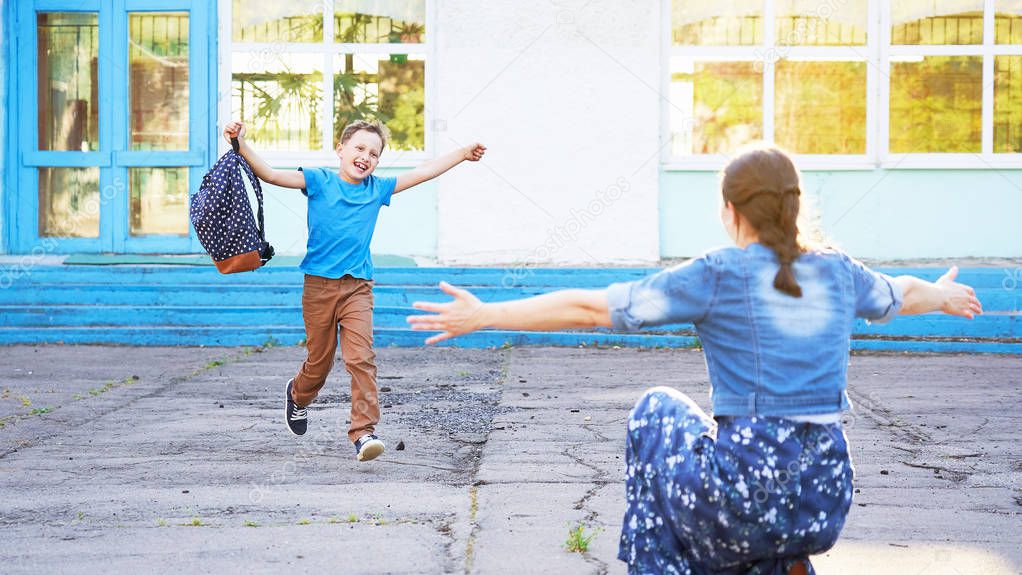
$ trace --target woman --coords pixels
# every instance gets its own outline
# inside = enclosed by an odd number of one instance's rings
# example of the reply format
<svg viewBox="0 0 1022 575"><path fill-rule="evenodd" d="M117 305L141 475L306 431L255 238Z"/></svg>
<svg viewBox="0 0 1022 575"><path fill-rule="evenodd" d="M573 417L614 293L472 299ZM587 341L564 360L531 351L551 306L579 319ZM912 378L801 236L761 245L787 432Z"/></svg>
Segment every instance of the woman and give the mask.
<svg viewBox="0 0 1022 575"><path fill-rule="evenodd" d="M717 250L635 282L614 284L602 291L565 290L516 301L483 304L469 292L441 283L442 289L455 298L451 303L416 303L415 308L436 314L408 318L414 329L443 332L426 340L429 344L484 328L531 330L604 327L633 330L648 326L692 321L703 345L712 387L713 419L677 390L664 387L649 389L632 410L627 431L626 508L618 557L629 564L629 573L736 574L742 573L801 574L814 572L807 556L828 550L836 541L851 505L853 472L839 416L849 408L845 387L851 330L856 316L883 323L896 316L937 311L969 318L983 312L972 288L955 283L956 267L933 283L909 276L887 277L836 250L812 249L801 243L797 222L800 204L799 174L788 156L777 148L758 148L739 155L723 170L721 221L736 246Z"/></svg>

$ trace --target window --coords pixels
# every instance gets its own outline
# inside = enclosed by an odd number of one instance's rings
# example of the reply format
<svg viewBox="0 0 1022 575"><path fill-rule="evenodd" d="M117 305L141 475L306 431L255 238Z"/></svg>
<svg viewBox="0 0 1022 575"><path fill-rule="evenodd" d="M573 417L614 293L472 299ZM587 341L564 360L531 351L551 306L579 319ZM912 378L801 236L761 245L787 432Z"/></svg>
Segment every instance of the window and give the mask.
<svg viewBox="0 0 1022 575"><path fill-rule="evenodd" d="M229 74L231 88L230 117L242 119L247 127L247 138L260 150L271 156L334 161L333 151L346 124L358 119L378 119L389 127L392 136L387 149L413 153L426 151L426 0L311 0L272 4L257 0L231 0Z"/></svg>
<svg viewBox="0 0 1022 575"><path fill-rule="evenodd" d="M665 161L678 167L720 167L726 156L744 144L756 140L772 141L799 155L806 167L876 166L963 167L1022 166L1022 116L1022 0L958 0L949 3L930 0L732 0L710 3L666 0L670 14L664 136L667 141Z"/></svg>

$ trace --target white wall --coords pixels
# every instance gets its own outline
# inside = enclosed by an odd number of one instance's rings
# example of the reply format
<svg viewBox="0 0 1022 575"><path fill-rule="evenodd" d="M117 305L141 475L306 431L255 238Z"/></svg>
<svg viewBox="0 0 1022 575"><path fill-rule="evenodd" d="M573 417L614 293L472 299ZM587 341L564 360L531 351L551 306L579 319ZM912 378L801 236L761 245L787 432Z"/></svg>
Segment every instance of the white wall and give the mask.
<svg viewBox="0 0 1022 575"><path fill-rule="evenodd" d="M659 257L658 226L659 107L661 15L658 3L646 0L437 0L435 35L436 53L435 147L438 153L479 140L490 148L482 163L461 166L437 180L439 220L438 257L445 264L539 263L597 264L656 261Z"/></svg>

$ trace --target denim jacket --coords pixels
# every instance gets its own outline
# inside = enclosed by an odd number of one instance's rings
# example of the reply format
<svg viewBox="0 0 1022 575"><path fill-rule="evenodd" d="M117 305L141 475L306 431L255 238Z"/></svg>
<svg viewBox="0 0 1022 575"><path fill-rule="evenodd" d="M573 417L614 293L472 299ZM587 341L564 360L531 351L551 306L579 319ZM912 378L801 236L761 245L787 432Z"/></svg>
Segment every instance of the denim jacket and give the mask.
<svg viewBox="0 0 1022 575"><path fill-rule="evenodd" d="M633 282L612 284L606 292L614 328L633 331L646 326L693 322L700 338L709 372L713 410L716 416L732 415L792 416L836 413L850 408L845 388L851 334L855 317L886 323L900 311L904 296L889 276L872 271L863 264L838 251L828 250L805 253L794 264L794 273L803 293L801 298L792 297L772 287L779 265L773 250L755 242L744 249L732 247L715 250L677 266Z"/></svg>

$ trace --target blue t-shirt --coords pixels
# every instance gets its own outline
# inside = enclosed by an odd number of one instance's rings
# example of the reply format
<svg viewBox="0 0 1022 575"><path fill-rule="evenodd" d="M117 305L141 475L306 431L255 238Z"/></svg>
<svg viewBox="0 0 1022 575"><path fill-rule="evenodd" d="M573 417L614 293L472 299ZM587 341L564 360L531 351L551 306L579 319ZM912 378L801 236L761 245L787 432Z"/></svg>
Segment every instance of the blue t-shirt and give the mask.
<svg viewBox="0 0 1022 575"><path fill-rule="evenodd" d="M381 206L389 204L396 185L396 178L369 176L360 184L348 184L333 170L321 168L299 168L305 175L306 186L302 191L308 198L308 233L307 252L300 265L300 269L307 274L335 279L348 275L370 281L373 277L373 266L370 254L370 245Z"/></svg>
<svg viewBox="0 0 1022 575"><path fill-rule="evenodd" d="M752 415L775 416L827 414L846 410L849 405L845 390L850 338L856 316L878 322L888 321L900 311L904 298L892 279L835 250L825 250L803 254L792 266L803 293L801 299L789 296L772 287L779 265L773 250L755 242L744 249L733 247L716 250L638 281L610 285L607 294L613 324L617 329L635 330L648 326L693 322L703 347L712 387L712 402L715 415Z"/></svg>

